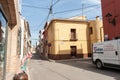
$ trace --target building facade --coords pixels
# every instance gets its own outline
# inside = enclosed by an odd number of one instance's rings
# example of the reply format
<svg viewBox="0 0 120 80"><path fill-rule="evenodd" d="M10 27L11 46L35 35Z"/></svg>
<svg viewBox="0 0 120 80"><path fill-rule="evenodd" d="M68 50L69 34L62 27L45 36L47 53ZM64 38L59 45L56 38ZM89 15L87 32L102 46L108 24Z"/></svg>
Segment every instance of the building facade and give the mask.
<svg viewBox="0 0 120 80"><path fill-rule="evenodd" d="M91 54L92 52L93 48L92 50L93 43L99 42L103 42L104 40L104 34L103 25L103 21L101 20L100 19L98 15L96 18L96 20L90 20L89 23L89 30L90 34L89 32L90 40L90 45L92 46L89 46L90 50Z"/></svg>
<svg viewBox="0 0 120 80"><path fill-rule="evenodd" d="M101 0L102 6L102 14L103 20L104 32L105 40L108 40L120 38L120 30L119 32L120 28L119 24L120 25L119 21L120 23L120 15L119 17L120 13L120 9L119 11L120 4L119 6L120 2L119 0Z"/></svg>
<svg viewBox="0 0 120 80"><path fill-rule="evenodd" d="M20 47L21 49L21 33L20 29L21 23L20 11L21 11L19 7L19 0L0 0L0 80L12 80L12 79L14 75L20 68L20 64L21 62L20 57L21 53L19 52L21 52ZM31 34L29 33L31 32L27 31L28 33L25 32L26 36L28 36L27 34ZM27 41L28 37L25 38L27 38L26 40L28 44L29 39ZM25 29L29 30L28 28Z"/></svg>
<svg viewBox="0 0 120 80"><path fill-rule="evenodd" d="M7 22L8 24L7 18L6 18L4 13L2 9L2 7L0 7L0 80L2 80L4 76L3 76L5 73L5 67L4 69L6 62L5 64L6 50L6 38L7 34L6 36Z"/></svg>
<svg viewBox="0 0 120 80"><path fill-rule="evenodd" d="M3 54L5 55L1 57L5 57L3 59L2 65L1 63L2 68L1 70L3 72L1 73L0 74L2 74L1 78L3 78L0 80L6 80L4 79L8 80L7 77L9 75L14 72L15 73L18 69L20 64L19 59L17 48L17 44L18 38L17 39L18 31L17 33L18 29L18 28L20 24L20 16L19 18L20 14L17 12L19 12L18 7L18 0L0 0L0 15L1 15L0 17L1 27L4 27L5 30L2 30L2 33L6 34L4 36L4 41L6 42L0 42L2 43L1 46L3 51L2 55ZM3 45L5 46L2 46Z"/></svg>
<svg viewBox="0 0 120 80"><path fill-rule="evenodd" d="M25 55L29 52L31 52L31 46L32 48L31 43L30 37L31 37L29 26L29 24L24 17L21 16L21 27L19 28L20 38L20 60L22 60L24 56Z"/></svg>
<svg viewBox="0 0 120 80"><path fill-rule="evenodd" d="M102 40L100 36L95 37L97 36L95 34L97 33L99 36L101 33L96 31L101 28L97 28L100 27L102 27L102 25L101 20L97 20L91 21L81 20L75 19L71 18L73 19L53 19L49 24L45 25L44 38L44 48L43 52L46 57L53 59L60 59L77 58L86 58L90 57L92 53L91 49L92 47L92 43L97 42L101 42L101 40ZM101 24L101 25L97 25L100 24Z"/></svg>
<svg viewBox="0 0 120 80"><path fill-rule="evenodd" d="M40 55L44 54L43 53L43 34L44 30L40 30L39 33L39 44L37 46L36 53L38 53Z"/></svg>

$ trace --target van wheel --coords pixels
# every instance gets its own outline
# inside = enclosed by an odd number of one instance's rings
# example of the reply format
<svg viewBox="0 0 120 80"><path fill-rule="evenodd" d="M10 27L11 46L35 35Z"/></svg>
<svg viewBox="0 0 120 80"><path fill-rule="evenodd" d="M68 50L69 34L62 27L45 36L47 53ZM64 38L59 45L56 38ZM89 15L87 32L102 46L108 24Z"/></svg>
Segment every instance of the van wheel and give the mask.
<svg viewBox="0 0 120 80"><path fill-rule="evenodd" d="M98 69L102 69L103 66L101 61L99 60L96 61L96 66Z"/></svg>

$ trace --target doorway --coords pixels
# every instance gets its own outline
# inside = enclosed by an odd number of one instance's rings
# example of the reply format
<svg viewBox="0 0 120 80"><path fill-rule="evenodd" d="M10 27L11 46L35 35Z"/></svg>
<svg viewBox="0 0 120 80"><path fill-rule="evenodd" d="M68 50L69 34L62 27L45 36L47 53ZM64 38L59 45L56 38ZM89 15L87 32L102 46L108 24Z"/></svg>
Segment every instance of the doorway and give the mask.
<svg viewBox="0 0 120 80"><path fill-rule="evenodd" d="M76 46L70 46L71 50L71 57L76 57L76 53L77 55L76 51L77 53L76 49L77 51Z"/></svg>

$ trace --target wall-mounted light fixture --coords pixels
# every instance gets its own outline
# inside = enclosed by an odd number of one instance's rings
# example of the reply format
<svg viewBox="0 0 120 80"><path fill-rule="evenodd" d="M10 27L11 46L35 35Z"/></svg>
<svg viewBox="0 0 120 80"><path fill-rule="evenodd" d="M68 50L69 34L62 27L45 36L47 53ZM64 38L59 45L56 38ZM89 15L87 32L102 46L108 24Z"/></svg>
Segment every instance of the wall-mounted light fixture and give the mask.
<svg viewBox="0 0 120 80"><path fill-rule="evenodd" d="M107 13L105 17L106 17L107 21L113 25L116 26L116 18L115 20L116 16L114 16L110 13Z"/></svg>

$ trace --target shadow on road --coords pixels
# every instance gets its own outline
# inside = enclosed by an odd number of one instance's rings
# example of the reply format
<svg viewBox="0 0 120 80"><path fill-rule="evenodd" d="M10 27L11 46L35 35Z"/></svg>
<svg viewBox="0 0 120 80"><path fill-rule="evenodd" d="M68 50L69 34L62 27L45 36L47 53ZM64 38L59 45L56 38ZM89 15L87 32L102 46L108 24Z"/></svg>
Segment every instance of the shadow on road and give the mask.
<svg viewBox="0 0 120 80"><path fill-rule="evenodd" d="M75 60L71 61L73 60L68 61L70 60L64 61L65 60L61 61L55 61L55 62L67 65L78 68L89 71L93 72L104 75L112 77L114 77L115 80L120 80L120 70L116 69L107 68L103 68L102 70L95 68L97 67L93 64L91 59L87 60Z"/></svg>
<svg viewBox="0 0 120 80"><path fill-rule="evenodd" d="M36 53L33 53L33 55L31 59L34 60L49 60L44 57Z"/></svg>

